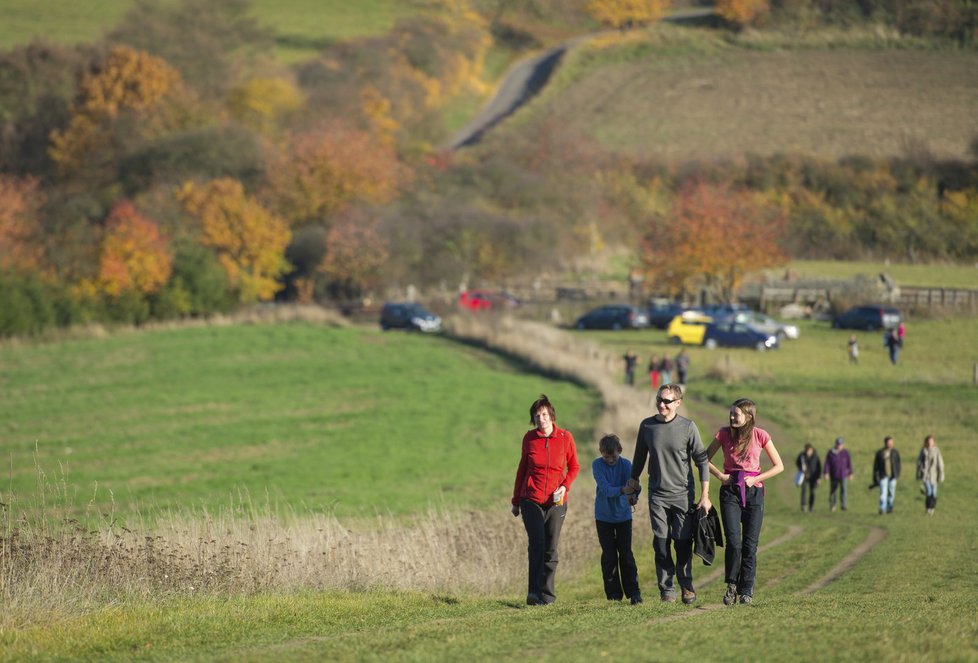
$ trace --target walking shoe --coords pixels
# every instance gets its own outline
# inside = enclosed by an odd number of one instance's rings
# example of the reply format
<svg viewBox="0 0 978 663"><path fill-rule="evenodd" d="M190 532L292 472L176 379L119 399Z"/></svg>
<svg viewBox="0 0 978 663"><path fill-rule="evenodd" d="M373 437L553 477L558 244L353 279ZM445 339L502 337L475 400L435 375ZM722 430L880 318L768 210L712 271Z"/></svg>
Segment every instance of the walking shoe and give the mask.
<svg viewBox="0 0 978 663"><path fill-rule="evenodd" d="M682 594L682 603L688 605L689 605L695 602L697 597L695 591L691 589L683 588L681 592Z"/></svg>
<svg viewBox="0 0 978 663"><path fill-rule="evenodd" d="M736 585L733 583L729 583L727 586L726 592L723 598L724 605L732 605L736 603L737 599Z"/></svg>
<svg viewBox="0 0 978 663"><path fill-rule="evenodd" d="M741 595L739 599L741 604L748 604L748 605L752 603L752 596L748 595Z"/></svg>
<svg viewBox="0 0 978 663"><path fill-rule="evenodd" d="M632 605L638 605L643 604L643 599L640 593L637 593L632 596L630 600Z"/></svg>
<svg viewBox="0 0 978 663"><path fill-rule="evenodd" d="M533 606L540 605L545 605L544 599L538 594L532 593L528 593L526 601L527 605Z"/></svg>
<svg viewBox="0 0 978 663"><path fill-rule="evenodd" d="M660 595L660 601L668 603L673 603L676 601L676 597L675 593L661 592Z"/></svg>
<svg viewBox="0 0 978 663"><path fill-rule="evenodd" d="M836 511L836 507L837 506L833 505L830 508L831 513Z"/></svg>

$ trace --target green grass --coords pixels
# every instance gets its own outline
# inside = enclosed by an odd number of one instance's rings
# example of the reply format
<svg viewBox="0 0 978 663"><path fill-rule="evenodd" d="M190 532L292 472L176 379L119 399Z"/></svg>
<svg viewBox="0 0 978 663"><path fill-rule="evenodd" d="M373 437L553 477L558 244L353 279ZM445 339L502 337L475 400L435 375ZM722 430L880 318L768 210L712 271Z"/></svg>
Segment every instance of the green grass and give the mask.
<svg viewBox="0 0 978 663"><path fill-rule="evenodd" d="M569 384L521 372L521 365L437 337L293 324L203 328L118 335L54 343L0 345L0 451L5 471L0 493L33 496L39 467L51 483L72 487L81 508L94 496L94 507L123 515L172 508L221 506L241 493L258 502L349 516L378 512L409 513L446 502L476 508L498 503L498 494L510 491L522 434L528 427L527 406L543 391L559 403L568 426L582 439L590 439L596 401L592 393Z"/></svg>
<svg viewBox="0 0 978 663"><path fill-rule="evenodd" d="M977 387L970 382L978 347L971 319L909 321L906 347L897 366L888 364L878 334L858 333L863 352L860 366L847 365L844 332L832 330L825 323L803 322L800 339L775 352L691 349L693 362L686 407L706 438L722 423L726 406L737 397L750 396L758 403L760 424L771 431L789 470L768 483L762 547L799 526L801 533L760 555L755 605L721 608L722 577L703 585L710 571L697 561L694 572L706 610L656 602L650 548L644 535L634 540L646 602L640 609L603 600L595 540L588 571L579 577L558 572L558 604L545 609L522 606L521 586L501 595L401 592L312 592L251 596L191 596L153 601L113 600L100 610L0 633L0 660L330 660L334 661L525 660L584 661L625 657L643 660L937 660L978 661L978 575L973 572L975 525L972 482L978 463L970 442L978 422ZM186 362L181 346L200 344L200 335L219 334L230 356L241 342L252 347L256 373L267 377L267 398L281 386L269 365L307 345L304 364L355 352L364 371L380 363L364 357L411 355L422 345L429 357L461 351L444 340L292 326L141 335L150 346L169 338L173 364ZM791 467L805 441L824 454L836 435L844 435L856 465L848 512L828 513L826 486L819 488L815 514L799 514ZM892 516L876 515L876 491L866 489L873 455L885 434L893 434L905 463ZM925 434L934 433L947 463L947 482L941 486L937 515L927 518L913 474L913 461ZM12 356L41 354L17 369L22 385L27 364L53 372L82 365L79 348L69 344L5 347L1 355L6 388ZM645 354L670 350L661 332L584 333L617 353L628 345ZM803 593L864 540L874 526L884 529L887 537L838 580L811 594ZM481 476L501 472L495 506L506 497L512 470L512 431ZM420 465L440 459L423 448L441 444L442 430L411 445ZM457 360L473 378L476 366L497 362L463 347ZM580 500L566 528L591 528L588 500ZM128 336L81 343L132 349L134 341ZM195 381L220 367L196 353ZM314 337L328 332L344 352L334 354ZM130 352L104 353L93 358L120 365ZM718 367L738 378L729 383L708 377ZM493 413L521 431L521 414L504 415ZM522 527L509 519L511 536L523 539ZM361 393L347 388L347 402L363 401ZM452 406L439 412L443 420L460 412ZM151 353L142 353L130 361L144 363ZM276 357L276 361L259 361L260 353ZM392 355L377 348L394 343ZM647 517L640 507L636 528ZM15 392L5 388L3 403ZM585 405L574 416L587 417Z"/></svg>
<svg viewBox="0 0 978 663"><path fill-rule="evenodd" d="M861 275L876 278L881 273L885 273L895 280L898 285L923 287L978 288L978 265L962 265L935 263L931 264L912 264L860 261L829 261L793 260L786 268L804 278L850 278Z"/></svg>
<svg viewBox="0 0 978 663"><path fill-rule="evenodd" d="M417 0L289 0L252 0L253 12L257 19L275 31L278 55L285 61L296 61L313 55L316 51L332 42L351 38L385 33L399 20L424 10L429 3ZM119 21L134 4L134 0L100 0L96 2L73 2L66 0L3 0L3 20L0 24L0 48L7 48L41 37L63 43L71 44L96 40Z"/></svg>

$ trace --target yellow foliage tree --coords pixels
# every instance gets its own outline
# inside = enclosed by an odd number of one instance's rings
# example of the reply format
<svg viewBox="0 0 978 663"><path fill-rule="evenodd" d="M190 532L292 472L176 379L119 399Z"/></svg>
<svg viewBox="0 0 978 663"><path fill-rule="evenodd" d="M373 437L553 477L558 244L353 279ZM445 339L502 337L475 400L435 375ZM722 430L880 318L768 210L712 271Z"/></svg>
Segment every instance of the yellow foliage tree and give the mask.
<svg viewBox="0 0 978 663"><path fill-rule="evenodd" d="M728 21L742 27L751 24L770 11L770 5L768 0L717 0L715 7L718 14Z"/></svg>
<svg viewBox="0 0 978 663"><path fill-rule="evenodd" d="M289 81L279 78L255 78L231 90L228 101L230 111L234 117L261 131L266 132L272 129L279 118L302 107L305 102L304 94Z"/></svg>
<svg viewBox="0 0 978 663"><path fill-rule="evenodd" d="M172 259L167 240L153 221L144 216L127 200L115 204L107 219L105 232L100 249L98 282L101 290L113 296L133 291L146 295L155 292L168 281L172 268Z"/></svg>
<svg viewBox="0 0 978 663"><path fill-rule="evenodd" d="M202 244L215 250L219 261L227 274L229 282L236 290L240 303L270 300L282 286L278 280L290 267L283 254L291 239L291 233L283 220L269 212L253 197L247 195L241 183L231 178L223 178L200 185L188 182L179 191L178 198L186 212L200 223Z"/></svg>
<svg viewBox="0 0 978 663"><path fill-rule="evenodd" d="M68 125L65 129L52 131L50 138L49 155L61 168L69 170L77 168L84 162L87 154L99 146L105 135L104 127L126 110L142 115L154 108L180 81L178 72L161 59L144 52L125 47L115 47L99 71L86 75L81 81Z"/></svg>
<svg viewBox="0 0 978 663"><path fill-rule="evenodd" d="M605 25L622 30L651 23L661 18L670 7L670 0L591 0L586 7L586 11L596 20Z"/></svg>

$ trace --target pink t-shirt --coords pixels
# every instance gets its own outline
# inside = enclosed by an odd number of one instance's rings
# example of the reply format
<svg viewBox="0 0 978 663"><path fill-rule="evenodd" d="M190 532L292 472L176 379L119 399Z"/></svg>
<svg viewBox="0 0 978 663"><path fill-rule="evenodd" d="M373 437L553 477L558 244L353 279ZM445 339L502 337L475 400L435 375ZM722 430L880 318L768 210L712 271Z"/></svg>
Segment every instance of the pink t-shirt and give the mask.
<svg viewBox="0 0 978 663"><path fill-rule="evenodd" d="M771 439L770 435L763 429L754 427L752 439L747 448L744 456L735 455L729 427L719 429L714 439L720 443L724 457L724 473L728 474L735 471L760 472L760 454L762 449ZM758 482L758 487L764 484Z"/></svg>

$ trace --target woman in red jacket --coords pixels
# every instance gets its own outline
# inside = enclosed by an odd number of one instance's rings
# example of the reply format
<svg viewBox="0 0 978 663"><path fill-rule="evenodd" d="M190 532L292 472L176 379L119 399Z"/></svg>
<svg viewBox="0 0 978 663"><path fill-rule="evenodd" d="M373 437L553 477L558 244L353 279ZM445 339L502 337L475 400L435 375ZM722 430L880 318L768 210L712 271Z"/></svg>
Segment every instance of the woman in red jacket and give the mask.
<svg viewBox="0 0 978 663"><path fill-rule="evenodd" d="M555 423L555 410L547 397L543 394L529 407L530 418L535 427L525 434L511 502L513 516L522 515L528 538L528 605L546 605L555 602L554 585L555 571L558 563L557 546L566 511L566 494L580 469L573 437L569 431L558 428Z"/></svg>

